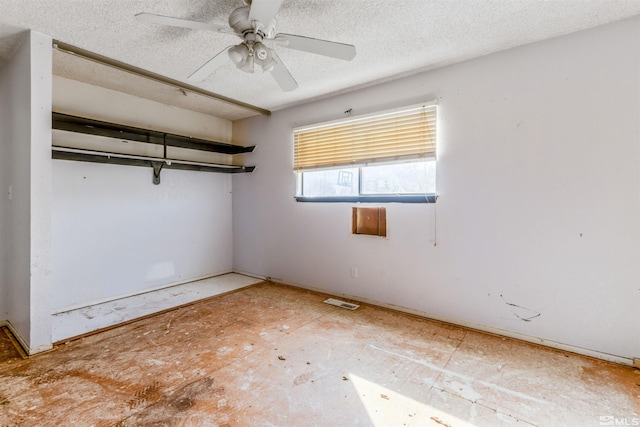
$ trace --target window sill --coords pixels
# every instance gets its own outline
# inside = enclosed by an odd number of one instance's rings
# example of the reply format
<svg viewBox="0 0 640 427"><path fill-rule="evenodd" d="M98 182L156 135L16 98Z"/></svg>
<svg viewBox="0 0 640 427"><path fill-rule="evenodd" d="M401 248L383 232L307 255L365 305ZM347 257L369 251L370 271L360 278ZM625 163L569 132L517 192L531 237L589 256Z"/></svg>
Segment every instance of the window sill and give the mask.
<svg viewBox="0 0 640 427"><path fill-rule="evenodd" d="M332 203L435 203L437 199L437 194L423 194L421 195L382 195L360 196L343 196L317 197L295 196L296 202Z"/></svg>

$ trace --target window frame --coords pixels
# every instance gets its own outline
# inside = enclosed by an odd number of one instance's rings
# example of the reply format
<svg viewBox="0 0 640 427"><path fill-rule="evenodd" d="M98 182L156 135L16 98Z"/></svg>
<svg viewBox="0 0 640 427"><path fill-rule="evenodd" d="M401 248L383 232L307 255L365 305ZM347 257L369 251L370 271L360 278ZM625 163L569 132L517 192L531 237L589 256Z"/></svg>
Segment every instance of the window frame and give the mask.
<svg viewBox="0 0 640 427"><path fill-rule="evenodd" d="M329 126L341 126L353 121L358 121L390 114L407 112L418 108L434 108L436 122L431 129L435 134L432 156L417 156L412 158L394 159L390 158L379 161L357 163L331 167L307 168L296 170L294 166L294 172L296 176L296 194L294 198L298 202L350 203L435 203L437 199L437 192L429 193L402 193L394 194L390 193L368 194L362 194L362 188L363 184L362 180L363 168L376 166L384 164L396 164L433 161L437 170L437 116L437 102L431 101L397 108L349 118L336 120L294 128L294 165L296 164L296 132ZM358 195L308 196L302 194L304 186L304 174L324 169L331 169L335 170L340 168L357 169L358 185Z"/></svg>
<svg viewBox="0 0 640 427"><path fill-rule="evenodd" d="M370 165L351 166L351 169L357 168L358 172L358 194L349 196L308 196L295 194L295 200L299 202L350 203L435 203L437 199L437 193L403 193L387 194L383 193L365 194L362 193L362 169ZM295 172L297 176L296 183L296 193L303 188L305 171ZM409 163L407 161L390 164L396 164ZM311 172L314 170L308 170L305 172ZM433 159L434 163L437 160Z"/></svg>

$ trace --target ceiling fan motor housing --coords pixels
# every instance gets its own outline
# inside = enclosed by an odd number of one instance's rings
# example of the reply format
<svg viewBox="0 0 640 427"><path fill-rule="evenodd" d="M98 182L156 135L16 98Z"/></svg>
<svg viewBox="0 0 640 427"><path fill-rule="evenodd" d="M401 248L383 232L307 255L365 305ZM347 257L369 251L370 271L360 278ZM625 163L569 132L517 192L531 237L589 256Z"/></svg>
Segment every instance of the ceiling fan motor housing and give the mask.
<svg viewBox="0 0 640 427"><path fill-rule="evenodd" d="M241 34L248 32L262 33L261 37L272 37L275 33L275 29L276 21L274 17L270 22L256 22L256 25L249 20L250 8L249 6L243 6L235 9L229 16L229 26L234 29L236 33Z"/></svg>

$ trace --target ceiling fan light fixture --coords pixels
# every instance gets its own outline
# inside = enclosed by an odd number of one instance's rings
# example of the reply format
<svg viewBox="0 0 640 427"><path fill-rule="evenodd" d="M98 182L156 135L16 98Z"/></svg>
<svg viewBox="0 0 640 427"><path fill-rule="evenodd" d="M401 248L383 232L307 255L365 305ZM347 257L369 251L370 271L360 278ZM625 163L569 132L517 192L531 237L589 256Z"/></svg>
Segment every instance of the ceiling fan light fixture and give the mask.
<svg viewBox="0 0 640 427"><path fill-rule="evenodd" d="M261 62L266 61L270 57L269 50L261 43L256 43L254 46L254 53L256 57L257 60Z"/></svg>
<svg viewBox="0 0 640 427"><path fill-rule="evenodd" d="M251 55L246 58L246 60L238 64L236 64L237 68L245 72L249 73L253 73L254 71L254 57L255 56Z"/></svg>
<svg viewBox="0 0 640 427"><path fill-rule="evenodd" d="M261 65L269 61L272 57L270 49L260 42L256 42L253 46L253 50L256 62Z"/></svg>
<svg viewBox="0 0 640 427"><path fill-rule="evenodd" d="M272 59L267 63L262 65L263 72L269 72L273 70L276 64L276 61Z"/></svg>
<svg viewBox="0 0 640 427"><path fill-rule="evenodd" d="M247 60L250 53L248 47L243 43L242 43L232 47L228 50L228 54L231 60L238 66Z"/></svg>
<svg viewBox="0 0 640 427"><path fill-rule="evenodd" d="M257 64L261 65L264 72L268 72L272 70L276 64L276 62L273 57L271 49L270 49L261 42L256 42L253 47L254 59Z"/></svg>

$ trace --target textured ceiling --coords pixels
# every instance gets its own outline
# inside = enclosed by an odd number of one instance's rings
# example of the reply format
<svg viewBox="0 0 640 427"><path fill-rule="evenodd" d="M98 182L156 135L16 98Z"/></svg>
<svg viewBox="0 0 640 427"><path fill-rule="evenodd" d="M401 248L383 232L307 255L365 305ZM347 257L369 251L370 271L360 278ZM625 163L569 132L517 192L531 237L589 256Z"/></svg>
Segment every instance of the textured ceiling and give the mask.
<svg viewBox="0 0 640 427"><path fill-rule="evenodd" d="M229 61L203 82L195 84L205 90L270 110L276 110L340 92L461 61L486 54L599 25L640 14L640 0L295 0L284 0L277 16L277 31L353 44L357 50L356 58L349 62L278 47L276 51L299 84L299 88L291 92L282 92L270 74L257 69L253 75L240 71ZM15 49L21 31L31 29L47 34L60 41L176 80L187 82L186 78L207 60L228 46L239 43L240 39L231 34L165 27L136 21L134 14L145 12L225 25L230 12L244 3L240 0L0 0L0 59L8 59ZM228 106L213 104L196 96L178 101L175 90L160 90L131 76L121 75L92 63L69 59L67 54L55 55L54 73L170 103L181 102L181 106L231 119L255 115L252 111L238 111Z"/></svg>

